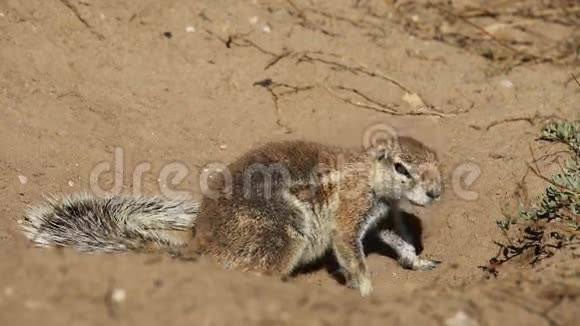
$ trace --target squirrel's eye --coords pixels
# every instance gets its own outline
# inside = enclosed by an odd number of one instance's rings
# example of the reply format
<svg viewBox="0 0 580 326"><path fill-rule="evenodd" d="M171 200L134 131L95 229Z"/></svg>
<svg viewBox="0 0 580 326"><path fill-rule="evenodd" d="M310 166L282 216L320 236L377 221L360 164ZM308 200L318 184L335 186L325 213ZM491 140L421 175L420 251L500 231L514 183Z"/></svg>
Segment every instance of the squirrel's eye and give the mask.
<svg viewBox="0 0 580 326"><path fill-rule="evenodd" d="M395 163L394 167L396 171L400 174L410 178L411 176L407 169L405 168L403 164L399 163Z"/></svg>

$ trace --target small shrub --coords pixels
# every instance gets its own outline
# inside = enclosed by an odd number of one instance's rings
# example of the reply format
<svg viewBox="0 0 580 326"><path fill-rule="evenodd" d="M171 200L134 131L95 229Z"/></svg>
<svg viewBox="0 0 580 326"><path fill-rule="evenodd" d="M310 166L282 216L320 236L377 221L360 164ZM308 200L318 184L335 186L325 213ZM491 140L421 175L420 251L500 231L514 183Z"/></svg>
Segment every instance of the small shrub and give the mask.
<svg viewBox="0 0 580 326"><path fill-rule="evenodd" d="M495 266L506 262L525 253L531 253L529 263L533 265L537 262L553 255L555 249L559 249L575 244L579 244L580 226L580 122L563 121L550 124L542 130L542 140L566 144L570 150L571 158L565 161L559 173L549 178L539 175L539 171L535 171L537 175L543 178L550 183L531 208L519 212L519 218L502 220L497 222L507 239L508 244L496 243L500 248L498 254L490 260L490 265ZM514 224L518 225L514 239L510 235L510 227Z"/></svg>
<svg viewBox="0 0 580 326"><path fill-rule="evenodd" d="M520 212L520 217L526 220L536 220L545 219L549 221L560 218L577 228L580 211L580 123L564 121L551 124L543 129L541 139L543 140L563 143L569 146L572 155L571 159L567 160L559 173L558 173L551 178L551 183L545 191L540 197L536 205L527 211Z"/></svg>

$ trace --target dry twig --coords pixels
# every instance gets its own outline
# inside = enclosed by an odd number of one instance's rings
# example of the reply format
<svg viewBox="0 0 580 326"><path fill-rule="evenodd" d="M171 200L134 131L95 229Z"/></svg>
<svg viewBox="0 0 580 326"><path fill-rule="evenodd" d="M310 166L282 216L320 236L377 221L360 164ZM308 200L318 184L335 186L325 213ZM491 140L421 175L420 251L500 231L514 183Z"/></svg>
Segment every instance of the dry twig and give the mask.
<svg viewBox="0 0 580 326"><path fill-rule="evenodd" d="M364 102L358 101L348 97L340 95L330 87L325 86L324 89L332 96L341 100L342 101L351 105L370 110L377 112L384 113L396 116L431 116L446 117L447 115L441 113L425 111L423 108L415 111L403 112L398 111L398 106L394 104L387 104L381 103L371 98L367 95L354 88L339 86L333 87L336 89L352 93L365 100Z"/></svg>
<svg viewBox="0 0 580 326"><path fill-rule="evenodd" d="M278 102L280 98L290 94L295 94L301 91L305 91L310 90L315 87L310 85L304 86L296 86L284 83L274 82L272 79L268 78L263 80L255 82L253 85L262 87L267 90L271 97L273 102L276 116L276 124L286 133L291 133L292 129L288 126L282 122L281 113L280 107ZM287 89L278 93L275 90L279 88Z"/></svg>
<svg viewBox="0 0 580 326"><path fill-rule="evenodd" d="M456 18L471 26L487 36L499 45L523 57L524 60L528 58L537 60L542 62L549 61L557 61L557 59L550 57L545 57L529 53L515 48L498 38L483 27L480 26L474 23L464 16L456 13L440 5L436 4L430 5L443 12Z"/></svg>
<svg viewBox="0 0 580 326"><path fill-rule="evenodd" d="M496 126L507 123L522 121L528 122L530 125L535 126L538 120L543 121L551 119L558 119L559 117L552 115L542 115L537 112L531 117L516 117L508 118L500 120L493 121L486 125L481 125L469 124L470 127L476 130L482 130L487 131Z"/></svg>

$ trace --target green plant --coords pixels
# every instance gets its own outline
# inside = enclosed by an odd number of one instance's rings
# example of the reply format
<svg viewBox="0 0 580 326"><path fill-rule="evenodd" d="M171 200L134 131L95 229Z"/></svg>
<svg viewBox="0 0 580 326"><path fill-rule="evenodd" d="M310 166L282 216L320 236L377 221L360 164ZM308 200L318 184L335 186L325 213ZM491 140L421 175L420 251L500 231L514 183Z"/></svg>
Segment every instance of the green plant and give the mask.
<svg viewBox="0 0 580 326"><path fill-rule="evenodd" d="M554 250L580 243L578 237L580 229L580 122L561 121L549 124L542 131L541 140L563 143L567 145L571 154L569 159L565 161L559 172L550 178L541 175L539 171L530 164L529 168L539 177L547 181L549 185L531 208L520 211L517 217L497 221L497 225L501 229L507 240L507 244L496 242L500 249L497 255L490 259L490 266L496 266L504 263L527 252L532 252L530 263L533 264L552 255ZM516 230L510 230L512 225L517 225ZM484 266L484 269L489 271L489 266Z"/></svg>
<svg viewBox="0 0 580 326"><path fill-rule="evenodd" d="M529 210L520 212L520 217L526 220L538 220L542 219L551 220L560 218L577 228L577 220L580 215L580 123L576 122L563 121L550 124L543 129L541 139L548 141L559 142L568 145L573 156L563 164L561 171L548 180L550 184L543 194L540 197L536 205Z"/></svg>
<svg viewBox="0 0 580 326"><path fill-rule="evenodd" d="M562 122L558 122L552 123L544 128L542 131L542 136L540 139L548 141L560 142L568 145L575 152L576 156L576 160L578 160L578 155L580 155L580 122L575 122L564 121Z"/></svg>

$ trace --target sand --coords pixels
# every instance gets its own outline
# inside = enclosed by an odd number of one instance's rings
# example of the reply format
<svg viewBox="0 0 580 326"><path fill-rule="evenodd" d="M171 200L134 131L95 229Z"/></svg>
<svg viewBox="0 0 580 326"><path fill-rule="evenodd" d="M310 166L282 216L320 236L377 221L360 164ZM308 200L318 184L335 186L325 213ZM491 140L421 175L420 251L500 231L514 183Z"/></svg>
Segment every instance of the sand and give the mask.
<svg viewBox="0 0 580 326"><path fill-rule="evenodd" d="M494 241L506 240L495 222L507 212L515 213L523 198L516 193L531 158L556 151L559 147L536 141L543 124L553 118L579 119L580 89L569 77L580 68L571 61L521 60L521 55L487 40L464 42L452 31L469 32L485 40L486 34L445 16L456 24L439 27L449 32L439 39L431 27L441 23L441 14L419 2L403 5L398 13L389 1L149 1L7 0L0 2L0 186L0 325L108 325L115 324L164 325L300 324L315 325L393 324L414 325L572 325L579 316L580 285L578 252L564 250L533 268L524 259L500 266L497 279L481 270L498 251ZM225 270L206 259L185 262L162 254L85 255L69 250L33 249L18 228L26 206L40 201L43 195L94 190L90 175L106 164L123 166L116 179L124 192L155 194L181 191L195 200L201 197L199 177L208 164L225 164L252 147L271 140L302 139L347 146L359 146L370 133L390 129L422 140L439 151L445 170L446 189L442 199L431 208L404 207L422 220L424 254L444 262L436 270L424 272L402 270L394 259L373 253L367 257L375 289L371 298L361 298L357 291L340 286L323 268L299 275L289 282ZM553 58L556 45L579 39L572 26L537 19L527 27L547 33L538 47L522 45L519 49ZM547 186L543 180L529 175L523 183L531 199ZM115 178L109 171L101 176L101 188L111 187ZM548 174L559 167L546 159L538 164ZM478 1L454 1L452 10L461 10ZM185 171L184 176L167 175L174 170ZM135 171L149 168L141 179Z"/></svg>

